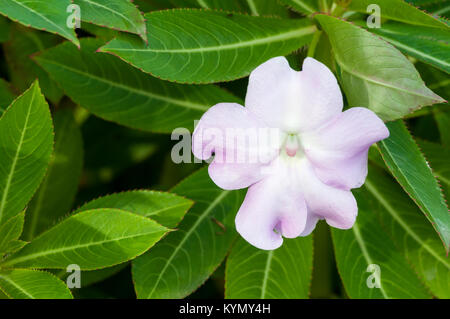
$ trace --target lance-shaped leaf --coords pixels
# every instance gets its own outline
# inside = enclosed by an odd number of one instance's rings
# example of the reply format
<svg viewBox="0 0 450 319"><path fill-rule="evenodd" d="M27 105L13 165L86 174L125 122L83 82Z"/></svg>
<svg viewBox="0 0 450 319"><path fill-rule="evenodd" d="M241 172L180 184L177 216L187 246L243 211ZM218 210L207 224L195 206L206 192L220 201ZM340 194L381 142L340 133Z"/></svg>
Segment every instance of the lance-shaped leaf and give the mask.
<svg viewBox="0 0 450 319"><path fill-rule="evenodd" d="M0 13L6 16L10 19L18 22L26 26L46 31L57 34L73 42L74 44L79 45L74 29L69 27L67 24L69 14L67 11L71 4L71 0L48 0L44 1L40 0L2 0L0 3Z"/></svg>
<svg viewBox="0 0 450 319"><path fill-rule="evenodd" d="M333 49L338 68L338 75L350 106L362 106L367 107L378 114L384 120L392 120L400 118L423 106L445 101L425 86L413 64L402 54L396 49L377 36L359 27L345 21L327 15L316 15L316 17L328 35Z"/></svg>
<svg viewBox="0 0 450 319"><path fill-rule="evenodd" d="M10 252L11 248L11 242L15 241L19 238L21 234L23 229L24 219L24 212L23 212L11 218L2 225L0 227L0 258L2 254ZM12 244L14 247L15 243Z"/></svg>
<svg viewBox="0 0 450 319"><path fill-rule="evenodd" d="M332 229L333 241L338 269L346 291L350 298L365 299L398 299L427 298L431 297L424 285L419 279L405 258L396 247L394 243L382 227L377 217L383 208L378 200L364 188L354 192L358 205L358 215L357 220L351 229L347 230Z"/></svg>
<svg viewBox="0 0 450 319"><path fill-rule="evenodd" d="M4 292L9 298L16 299L73 299L71 292L64 283L64 282L48 272L23 269L18 269L8 270L0 270L0 290Z"/></svg>
<svg viewBox="0 0 450 319"><path fill-rule="evenodd" d="M48 168L46 176L40 187L31 201L26 212L26 220L23 239L30 240L40 233L56 223L56 221L69 212L77 191L80 178L83 160L83 149L81 133L79 128L75 122L71 111L67 110L62 110L55 113L54 117L55 137L54 152Z"/></svg>
<svg viewBox="0 0 450 319"><path fill-rule="evenodd" d="M146 27L144 17L134 4L128 0L74 0L73 2L80 7L82 21L89 22L98 25L122 31L139 34L145 41L147 36L146 31Z"/></svg>
<svg viewBox="0 0 450 319"><path fill-rule="evenodd" d="M377 5L380 9L380 13L382 18L398 21L408 24L419 26L425 26L449 30L449 27L445 23L409 4L403 0L352 0L348 6L348 10L371 14L373 12L367 9L369 6Z"/></svg>
<svg viewBox="0 0 450 319"><path fill-rule="evenodd" d="M376 215L381 219L381 223L398 248L401 253L409 262L419 276L421 281L425 283L434 295L440 298L450 298L450 260L446 255L445 250L438 236L426 218L412 201L408 197L394 180L372 167L369 171L368 179L366 180L365 187L371 194L375 201L380 204Z"/></svg>
<svg viewBox="0 0 450 319"><path fill-rule="evenodd" d="M308 43L312 34L316 29L308 19L296 20L258 17L221 12L180 9L146 13L149 41L148 45L134 39L122 37L112 41L100 50L117 55L126 61L148 73L166 80L188 83L208 83L233 80L247 75L256 67L270 58L275 56L286 55Z"/></svg>
<svg viewBox="0 0 450 319"><path fill-rule="evenodd" d="M420 208L429 220L438 233L448 252L450 241L450 215L441 191L437 182L426 160L405 125L402 121L391 122L386 124L390 132L389 138L379 142L380 151L389 169L401 185Z"/></svg>
<svg viewBox="0 0 450 319"><path fill-rule="evenodd" d="M173 189L174 193L195 200L195 205L186 215L175 232L170 234L147 253L133 261L133 276L137 297L141 299L180 298L186 297L200 286L214 271L220 265L236 236L234 228L234 218L243 198L243 193L239 191L226 191L218 188L210 179L206 169L202 169L185 180Z"/></svg>
<svg viewBox="0 0 450 319"><path fill-rule="evenodd" d="M0 120L0 224L21 212L32 197L42 180L49 162L53 145L53 132L52 121L48 105L40 90L39 86L36 81L26 92L14 101L4 113Z"/></svg>
<svg viewBox="0 0 450 319"><path fill-rule="evenodd" d="M237 98L216 86L186 86L165 82L145 74L114 57L107 54L94 52L100 46L101 41L91 39L81 40L82 46L81 51L67 43L63 44L48 51L36 58L38 62L75 102L101 118L134 128L142 129L147 131L170 132L177 127L187 127L192 129L194 125L194 120L199 119L207 109L217 103L224 102L240 102Z"/></svg>
<svg viewBox="0 0 450 319"><path fill-rule="evenodd" d="M71 216L39 236L19 251L9 257L1 263L2 267L59 269L66 269L67 265L76 264L83 270L91 270L108 267L130 260L143 253L161 239L168 229L147 218L121 210L113 209L97 209L79 213Z"/></svg>
<svg viewBox="0 0 450 319"><path fill-rule="evenodd" d="M225 297L232 299L246 299L250 298L259 299L293 299L308 298L310 284L312 272L312 259L313 249L312 236L284 240L283 245L278 249L270 251L262 250L255 248L241 238L233 247L229 257L227 258L226 275L226 282Z"/></svg>
<svg viewBox="0 0 450 319"><path fill-rule="evenodd" d="M13 92L9 83L2 79L0 79L0 117L2 114L15 98L15 94Z"/></svg>
<svg viewBox="0 0 450 319"><path fill-rule="evenodd" d="M381 28L376 28L370 29L371 32L381 36L382 38L391 43L404 53L409 55L423 62L430 64L443 71L450 73L450 56L448 53L450 50L450 30L428 27L421 27L400 23L393 22L389 23L384 23ZM365 22L358 22L358 25L365 26Z"/></svg>
<svg viewBox="0 0 450 319"><path fill-rule="evenodd" d="M140 190L132 191L114 194L96 199L80 207L77 211L82 211L100 208L114 208L123 210L148 217L169 228L176 227L193 203L192 201L183 197L168 193L154 191Z"/></svg>

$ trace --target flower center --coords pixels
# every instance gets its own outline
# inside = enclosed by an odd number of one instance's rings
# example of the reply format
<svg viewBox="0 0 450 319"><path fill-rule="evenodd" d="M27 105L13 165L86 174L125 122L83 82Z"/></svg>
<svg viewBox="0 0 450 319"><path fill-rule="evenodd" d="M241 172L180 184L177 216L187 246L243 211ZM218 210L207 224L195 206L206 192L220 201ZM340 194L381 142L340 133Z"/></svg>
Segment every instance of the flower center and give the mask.
<svg viewBox="0 0 450 319"><path fill-rule="evenodd" d="M286 153L289 157L293 157L301 154L297 154L300 149L300 143L299 138L297 134L289 134L287 136L283 147Z"/></svg>

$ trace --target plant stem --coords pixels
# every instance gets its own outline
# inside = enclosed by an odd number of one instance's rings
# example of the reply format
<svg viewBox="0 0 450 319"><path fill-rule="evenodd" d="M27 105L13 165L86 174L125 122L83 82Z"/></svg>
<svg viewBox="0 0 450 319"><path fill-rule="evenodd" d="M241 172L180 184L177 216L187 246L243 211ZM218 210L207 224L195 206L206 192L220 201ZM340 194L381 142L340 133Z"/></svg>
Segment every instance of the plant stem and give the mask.
<svg viewBox="0 0 450 319"><path fill-rule="evenodd" d="M310 57L314 57L316 48L321 36L322 32L321 30L317 30L314 34L313 38L308 49L307 56Z"/></svg>

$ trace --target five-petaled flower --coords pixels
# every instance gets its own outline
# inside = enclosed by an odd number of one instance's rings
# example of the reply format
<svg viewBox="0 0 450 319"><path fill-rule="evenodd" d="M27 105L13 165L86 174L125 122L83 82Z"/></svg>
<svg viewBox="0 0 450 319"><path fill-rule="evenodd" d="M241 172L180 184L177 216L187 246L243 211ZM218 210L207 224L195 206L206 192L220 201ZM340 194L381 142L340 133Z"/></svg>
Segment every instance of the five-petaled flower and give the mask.
<svg viewBox="0 0 450 319"><path fill-rule="evenodd" d="M276 57L262 64L251 73L244 107L238 104L222 103L213 106L201 118L193 134L193 154L200 159L214 158L209 166L209 175L219 187L229 190L249 187L245 199L236 216L236 230L251 244L261 249L272 250L281 246L283 239L310 235L319 219L325 219L328 224L336 228L347 229L353 227L357 214L357 204L350 190L362 186L367 174L368 149L372 144L389 136L389 131L380 118L367 108L353 107L343 112L343 98L335 76L326 66L312 58L305 58L301 72L292 70L284 57ZM276 130L279 134L268 134L264 129Z"/></svg>

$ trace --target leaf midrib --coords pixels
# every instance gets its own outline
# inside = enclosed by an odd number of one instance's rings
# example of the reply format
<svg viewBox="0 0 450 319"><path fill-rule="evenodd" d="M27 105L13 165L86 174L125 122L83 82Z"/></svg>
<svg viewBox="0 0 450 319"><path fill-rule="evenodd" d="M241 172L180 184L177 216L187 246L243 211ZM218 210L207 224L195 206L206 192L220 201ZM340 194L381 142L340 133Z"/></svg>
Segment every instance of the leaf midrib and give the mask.
<svg viewBox="0 0 450 319"><path fill-rule="evenodd" d="M352 228L355 238L356 241L360 247L362 254L368 265L374 264L374 263L369 253L366 245L360 231L359 226L356 221ZM381 282L381 277L379 281L380 286L379 289L385 299L390 299L390 298L385 291Z"/></svg>
<svg viewBox="0 0 450 319"><path fill-rule="evenodd" d="M268 252L266 264L264 271L263 281L262 284L261 295L260 299L264 299L266 294L267 287L268 275L269 274L274 251L272 250Z"/></svg>
<svg viewBox="0 0 450 319"><path fill-rule="evenodd" d="M117 242L123 240L134 238L142 237L161 232L161 230L155 230L155 231L136 234L125 236L99 241L88 243L62 247L56 249L52 249L36 253L23 256L22 257L12 258L0 264L0 265L4 266L8 266L23 262L28 260L47 256L57 254L68 251L73 250L77 250L77 249L90 247L103 245L108 243Z"/></svg>
<svg viewBox="0 0 450 319"><path fill-rule="evenodd" d="M278 42L295 38L314 33L316 31L316 27L313 25L285 32L262 38L245 41L238 41L238 42L221 45L211 46L207 46L196 48L170 49L156 49L146 48L142 49L118 48L111 47L108 45L101 48L100 50L108 52L108 50L113 51L120 51L143 52L166 53L197 53L221 51L237 49L255 46L270 43Z"/></svg>
<svg viewBox="0 0 450 319"><path fill-rule="evenodd" d="M373 195L382 205L386 210L403 229L423 248L427 250L427 252L443 264L446 268L450 269L450 265L445 262L439 254L438 254L425 242L408 226L396 212L394 208L390 204L383 196L383 195L379 193L375 186L373 186L371 182L367 180L365 183L366 187Z"/></svg>
<svg viewBox="0 0 450 319"><path fill-rule="evenodd" d="M405 50L416 53L418 55L433 61L444 66L450 67L450 63L446 61L427 54L423 51L419 51L417 50L413 47L409 46L405 43L401 43L391 37L387 36L386 34L382 34L381 37L382 37L396 46Z"/></svg>
<svg viewBox="0 0 450 319"><path fill-rule="evenodd" d="M70 39L72 36L73 35L66 33L66 31L49 19L38 12L27 6L15 0L10 0L22 7L29 10L30 11L34 14L41 18L50 24L55 26L55 27L63 32L61 33L67 36L68 34Z"/></svg>
<svg viewBox="0 0 450 319"><path fill-rule="evenodd" d="M117 83L100 77L96 75L89 73L83 72L74 68L49 60L44 59L40 56L39 60L51 64L58 66L70 71L112 86L118 88L135 93L139 95L146 96L150 98L173 104L179 106L195 110L199 110L203 112L209 109L210 106L203 105L190 102L183 100L179 100L172 98L152 93L142 90L136 89L126 85Z"/></svg>
<svg viewBox="0 0 450 319"><path fill-rule="evenodd" d="M96 6L97 6L111 12L111 13L115 14L129 22L131 23L134 28L135 32L139 32L139 29L135 23L130 19L126 16L117 11L105 6L98 3L93 2L89 0L78 0L84 2L85 2L91 5ZM82 16L83 18L83 15Z"/></svg>
<svg viewBox="0 0 450 319"><path fill-rule="evenodd" d="M153 288L146 299L150 299L159 283L163 275L168 268L171 262L175 256L181 248L186 241L201 223L218 204L231 192L229 191L222 191L216 198L204 211L186 233L184 237L176 247L170 256L167 260L163 268L160 272L155 283L154 282Z"/></svg>
<svg viewBox="0 0 450 319"><path fill-rule="evenodd" d="M6 276L0 274L0 278L4 280L10 284L15 287L30 298L31 299L35 299L35 297L34 296L30 294L19 285L17 284L12 280Z"/></svg>

